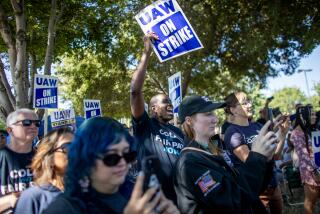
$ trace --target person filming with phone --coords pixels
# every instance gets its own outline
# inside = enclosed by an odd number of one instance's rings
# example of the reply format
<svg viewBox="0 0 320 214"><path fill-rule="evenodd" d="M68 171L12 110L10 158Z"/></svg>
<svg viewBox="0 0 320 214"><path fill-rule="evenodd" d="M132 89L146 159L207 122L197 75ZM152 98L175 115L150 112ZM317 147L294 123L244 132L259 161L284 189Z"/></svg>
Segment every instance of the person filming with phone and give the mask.
<svg viewBox="0 0 320 214"><path fill-rule="evenodd" d="M211 145L211 137L215 135L215 130L219 120L213 110L225 107L225 104L212 102L208 98L195 95L184 98L179 107L179 118L186 134L191 141L182 151L175 168L174 183L175 189L178 196L178 207L182 213L263 213L264 208L258 197L259 190L262 183L262 178L265 173L267 160L272 159L275 148L276 138L273 131L267 131L270 121L261 129L259 134L253 143L251 151L248 152L247 161L236 169L223 154L217 145Z"/></svg>
<svg viewBox="0 0 320 214"><path fill-rule="evenodd" d="M320 170L315 164L312 150L311 135L312 127L316 121L316 115L311 105L307 105L298 107L296 111L296 118L293 126L293 130L291 133L290 140L293 144L296 152L298 156L298 160L301 179L304 186L305 199L304 200L304 210L306 214L312 214L317 201L320 197Z"/></svg>
<svg viewBox="0 0 320 214"><path fill-rule="evenodd" d="M232 123L228 128L225 135L225 142L227 149L231 155L231 158L236 166L240 166L246 163L249 154L252 148L253 143L255 142L261 130L262 124L250 122L249 119L253 114L253 107L252 102L244 92L237 92L229 95L225 98L226 104L225 111L229 114L233 115L233 119ZM268 163L267 169L264 178L264 182L260 190L260 199L267 209L272 213L282 213L283 202L281 192L276 179L276 172L274 166L274 159L281 157L286 135L289 129L290 125L289 119L280 115L273 119L273 112L268 107L268 121L270 121L270 131L276 131L277 141L276 148L272 157Z"/></svg>
<svg viewBox="0 0 320 214"><path fill-rule="evenodd" d="M137 180L132 193L130 199L126 198L121 190L121 186L125 181L130 166L136 159L136 153L133 149L134 139L123 125L114 119L107 117L96 117L85 121L79 128L76 133L74 141L70 145L68 153L68 165L65 180L65 192L56 199L43 213L46 214L54 213L83 214L92 213L97 214L101 213L120 214L157 213L163 213L174 214L179 212L173 203L165 197L161 190L157 188L149 188L144 193L143 188L144 175L138 176Z"/></svg>

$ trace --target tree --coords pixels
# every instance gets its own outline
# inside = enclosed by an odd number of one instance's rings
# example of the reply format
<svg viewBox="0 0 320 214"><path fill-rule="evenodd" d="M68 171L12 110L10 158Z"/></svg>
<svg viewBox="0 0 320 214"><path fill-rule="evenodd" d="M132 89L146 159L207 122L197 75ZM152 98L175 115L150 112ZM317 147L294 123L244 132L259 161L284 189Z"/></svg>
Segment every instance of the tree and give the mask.
<svg viewBox="0 0 320 214"><path fill-rule="evenodd" d="M0 119L4 120L9 113L15 109L25 107L32 108L33 88L34 75L41 70L47 75L51 75L51 66L53 62L59 61L59 57L64 54L76 55L79 59L83 54L85 49L89 48L97 53L104 52L102 53L113 55L113 49L109 49L113 40L111 32L117 30L115 16L119 7L123 7L124 0L119 4L111 3L108 1L82 0L78 1L70 0L61 1L55 0L51 0L51 3L32 0L25 3L24 0L8 0L0 2L0 31L2 39L0 42L0 88ZM122 21L121 15L117 17Z"/></svg>
<svg viewBox="0 0 320 214"><path fill-rule="evenodd" d="M270 107L274 108L279 107L281 111L281 112L294 113L295 113L295 104L300 103L304 105L307 104L307 99L303 92L298 88L294 87L288 87L281 89L273 93L274 98L270 104Z"/></svg>

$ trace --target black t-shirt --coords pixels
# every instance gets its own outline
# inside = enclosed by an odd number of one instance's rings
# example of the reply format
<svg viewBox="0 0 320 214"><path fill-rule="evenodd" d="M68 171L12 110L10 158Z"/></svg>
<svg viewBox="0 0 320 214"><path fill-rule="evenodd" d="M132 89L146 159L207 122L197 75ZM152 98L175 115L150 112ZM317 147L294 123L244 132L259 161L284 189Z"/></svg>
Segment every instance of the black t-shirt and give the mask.
<svg viewBox="0 0 320 214"><path fill-rule="evenodd" d="M94 193L89 193L89 195L83 198L73 197L67 196L66 194L62 194L45 209L43 213L46 214L67 213L70 214L85 214L89 213L96 214L104 213L113 214L119 214L123 213L128 201L118 192L113 194L106 194L98 193L94 191Z"/></svg>
<svg viewBox="0 0 320 214"><path fill-rule="evenodd" d="M171 200L175 200L175 194L173 189L172 178L172 171L174 167L175 163L179 156L182 148L184 147L184 136L181 130L174 126L168 123L164 124L159 122L157 119L149 117L145 111L144 114L139 118L133 118L133 126L134 136L137 138L138 142L137 148L138 152L138 157L139 163L142 159L142 158L148 155L154 155L158 157L160 161L161 166L161 170L159 178L163 190L166 196Z"/></svg>
<svg viewBox="0 0 320 214"><path fill-rule="evenodd" d="M26 153L17 153L11 150L7 147L5 147L0 150L0 173L1 171L0 179L0 183L1 187L0 196L6 195L12 192L20 192L26 189L30 186L32 186L33 180L33 175L30 168L30 165L35 152L33 151Z"/></svg>

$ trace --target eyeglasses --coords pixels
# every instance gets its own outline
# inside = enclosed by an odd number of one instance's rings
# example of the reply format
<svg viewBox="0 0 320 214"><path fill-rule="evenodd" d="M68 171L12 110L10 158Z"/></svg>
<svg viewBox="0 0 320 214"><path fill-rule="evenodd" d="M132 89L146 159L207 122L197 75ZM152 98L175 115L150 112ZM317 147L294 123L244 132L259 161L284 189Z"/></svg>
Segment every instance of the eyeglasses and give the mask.
<svg viewBox="0 0 320 214"><path fill-rule="evenodd" d="M122 154L122 156L121 156L117 154L107 154L103 156L98 156L98 158L102 159L103 163L107 166L112 167L117 165L123 157L125 159L126 163L130 163L136 160L137 152L135 151L130 151L132 152L127 152Z"/></svg>
<svg viewBox="0 0 320 214"><path fill-rule="evenodd" d="M57 152L61 152L65 154L69 151L69 149L71 142L67 142L58 147L52 150L52 153Z"/></svg>
<svg viewBox="0 0 320 214"><path fill-rule="evenodd" d="M32 122L36 127L40 127L41 122L40 120L36 120L24 119L25 120L21 120L14 123L15 124L19 123L20 121L24 127L27 127L32 125Z"/></svg>
<svg viewBox="0 0 320 214"><path fill-rule="evenodd" d="M239 105L246 106L250 104L251 106L252 102L251 100L245 100L240 103L237 104Z"/></svg>

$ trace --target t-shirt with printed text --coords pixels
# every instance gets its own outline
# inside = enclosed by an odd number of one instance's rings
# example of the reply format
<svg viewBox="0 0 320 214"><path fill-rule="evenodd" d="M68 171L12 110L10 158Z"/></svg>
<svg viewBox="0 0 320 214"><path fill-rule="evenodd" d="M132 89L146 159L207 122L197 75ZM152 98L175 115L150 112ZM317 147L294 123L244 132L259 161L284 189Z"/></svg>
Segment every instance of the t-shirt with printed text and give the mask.
<svg viewBox="0 0 320 214"><path fill-rule="evenodd" d="M160 161L161 167L161 172L158 173L160 183L165 194L168 198L175 201L176 196L173 188L172 177L172 173L175 163L179 156L181 151L184 146L184 136L181 130L174 126L168 123L160 123L156 118L150 118L145 111L144 114L139 118L133 118L133 126L134 136L137 138L138 142L137 148L138 152L138 161L141 162L142 158L149 155L154 155L158 157Z"/></svg>

